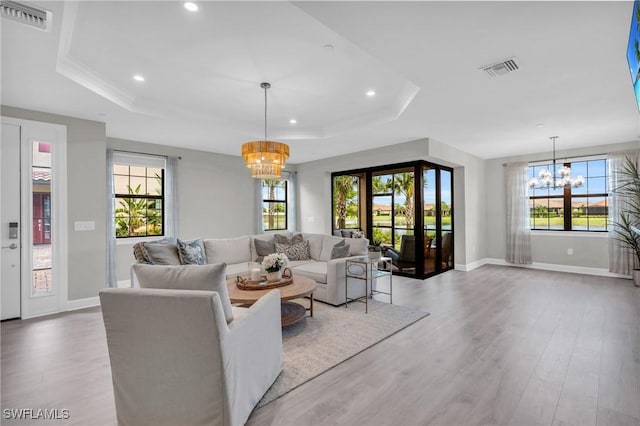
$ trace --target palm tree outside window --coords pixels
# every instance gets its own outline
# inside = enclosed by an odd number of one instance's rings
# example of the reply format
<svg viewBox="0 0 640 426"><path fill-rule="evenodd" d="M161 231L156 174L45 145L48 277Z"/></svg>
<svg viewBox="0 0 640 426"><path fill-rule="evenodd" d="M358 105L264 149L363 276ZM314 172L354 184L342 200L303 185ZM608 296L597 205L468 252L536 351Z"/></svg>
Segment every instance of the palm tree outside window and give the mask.
<svg viewBox="0 0 640 426"><path fill-rule="evenodd" d="M288 184L287 180L281 179L262 179L262 214L263 226L265 231L282 230L288 229L288 221L287 200Z"/></svg>

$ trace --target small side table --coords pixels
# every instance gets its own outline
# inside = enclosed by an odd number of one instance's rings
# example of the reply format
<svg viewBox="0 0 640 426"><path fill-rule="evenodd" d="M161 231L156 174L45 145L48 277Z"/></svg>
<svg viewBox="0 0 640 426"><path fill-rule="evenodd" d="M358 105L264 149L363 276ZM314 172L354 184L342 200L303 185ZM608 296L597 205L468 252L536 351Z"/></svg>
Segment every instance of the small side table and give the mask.
<svg viewBox="0 0 640 426"><path fill-rule="evenodd" d="M368 313L368 298L376 294L385 294L389 296L389 303L392 304L392 273L389 267L392 259L387 257L371 258L367 256L357 258L349 259L345 261L345 308L348 308L349 301L356 301L365 303L365 313ZM357 298L348 298L349 278L364 281L365 285L365 295ZM389 292L386 292L373 289L373 279L389 276Z"/></svg>

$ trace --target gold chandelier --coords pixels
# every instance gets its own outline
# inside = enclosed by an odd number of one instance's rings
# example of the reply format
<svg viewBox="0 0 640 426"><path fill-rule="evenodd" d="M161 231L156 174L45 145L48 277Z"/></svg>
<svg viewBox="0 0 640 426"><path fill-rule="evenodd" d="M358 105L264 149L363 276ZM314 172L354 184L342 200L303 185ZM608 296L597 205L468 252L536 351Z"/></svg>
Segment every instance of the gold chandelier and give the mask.
<svg viewBox="0 0 640 426"><path fill-rule="evenodd" d="M264 82L259 86L264 89L265 97L265 135L264 140L247 142L242 145L242 156L246 162L246 166L251 169L251 176L254 178L280 178L282 170L289 155L289 146L283 143L267 140L267 90L271 87L270 83Z"/></svg>

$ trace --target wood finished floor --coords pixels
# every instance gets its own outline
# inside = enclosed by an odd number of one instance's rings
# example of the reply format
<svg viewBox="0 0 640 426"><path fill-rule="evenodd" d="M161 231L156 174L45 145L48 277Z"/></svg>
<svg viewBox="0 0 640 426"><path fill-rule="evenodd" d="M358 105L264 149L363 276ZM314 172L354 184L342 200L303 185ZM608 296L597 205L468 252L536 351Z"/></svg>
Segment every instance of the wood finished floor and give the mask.
<svg viewBox="0 0 640 426"><path fill-rule="evenodd" d="M425 281L395 277L394 303L430 311L431 315L255 412L249 420L249 425L303 425L326 424L353 425L640 425L640 290L627 280L495 266L485 266L470 272L452 271ZM1 396L2 408L69 408L71 419L54 424L102 425L116 423L104 331L98 308L94 308L40 319L2 323Z"/></svg>

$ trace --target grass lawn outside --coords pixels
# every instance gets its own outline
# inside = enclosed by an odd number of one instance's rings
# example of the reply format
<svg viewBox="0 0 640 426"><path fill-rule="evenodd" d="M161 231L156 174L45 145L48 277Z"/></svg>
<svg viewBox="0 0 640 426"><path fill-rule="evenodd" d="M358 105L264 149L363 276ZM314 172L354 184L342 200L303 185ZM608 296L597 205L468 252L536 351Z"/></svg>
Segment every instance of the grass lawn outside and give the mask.
<svg viewBox="0 0 640 426"><path fill-rule="evenodd" d="M590 230L607 231L607 217L601 216L581 216L572 218L572 230ZM532 229L557 229L562 230L564 225L564 219L560 216L553 216L549 218L545 217L531 217L531 225Z"/></svg>

